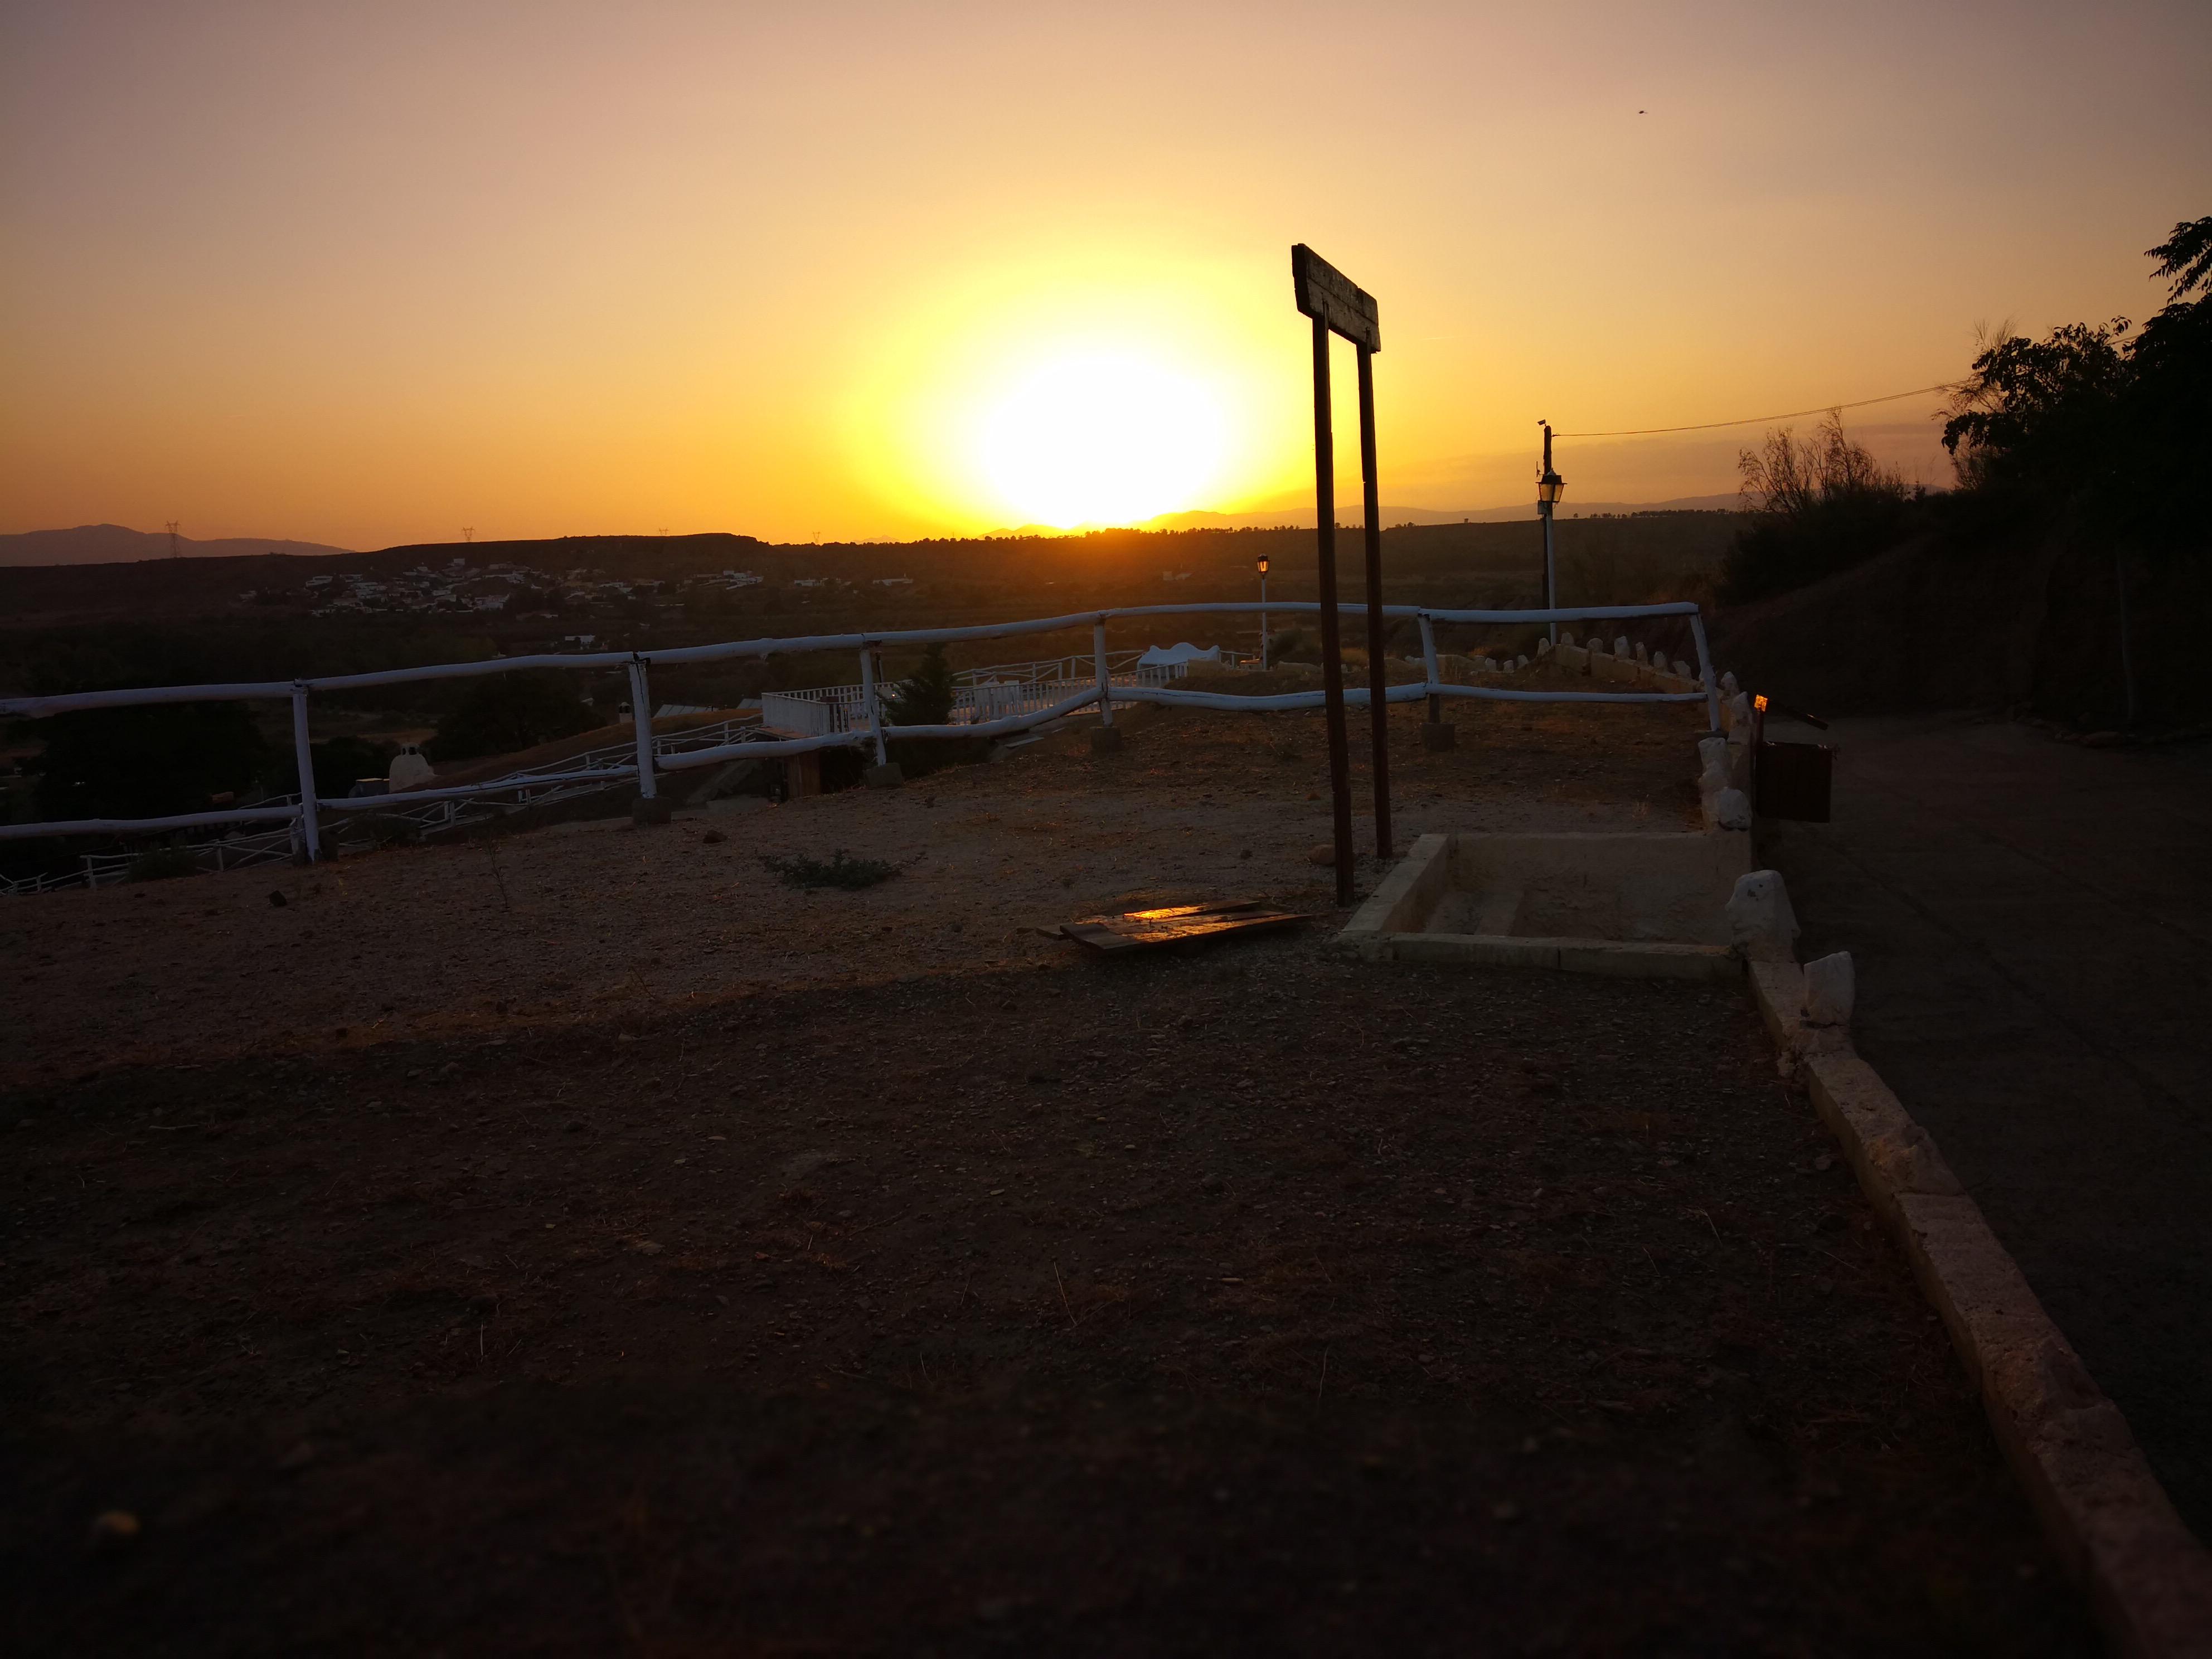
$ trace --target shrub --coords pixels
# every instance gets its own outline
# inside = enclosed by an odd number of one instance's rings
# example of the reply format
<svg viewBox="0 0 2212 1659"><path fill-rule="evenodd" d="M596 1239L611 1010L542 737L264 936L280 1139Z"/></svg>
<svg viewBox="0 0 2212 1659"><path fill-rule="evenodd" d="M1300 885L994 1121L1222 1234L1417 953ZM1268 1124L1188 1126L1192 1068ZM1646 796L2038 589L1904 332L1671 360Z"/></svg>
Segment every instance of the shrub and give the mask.
<svg viewBox="0 0 2212 1659"><path fill-rule="evenodd" d="M836 850L827 862L802 854L786 857L763 854L762 864L789 885L807 889L835 888L855 891L878 884L899 873L899 866L886 861L852 857L842 848Z"/></svg>
<svg viewBox="0 0 2212 1659"><path fill-rule="evenodd" d="M929 647L915 673L885 689L881 694L886 719L893 726L943 725L950 722L957 689L941 644ZM992 747L991 738L921 740L887 743L886 754L908 778L918 778L954 765L971 764L988 759Z"/></svg>
<svg viewBox="0 0 2212 1659"><path fill-rule="evenodd" d="M375 744L353 735L340 735L314 744L310 747L316 793L322 798L343 798L362 778L385 776L396 749L394 745Z"/></svg>
<svg viewBox="0 0 2212 1659"><path fill-rule="evenodd" d="M956 696L955 681L941 643L931 645L915 672L880 692L886 719L895 726L941 725L949 722Z"/></svg>

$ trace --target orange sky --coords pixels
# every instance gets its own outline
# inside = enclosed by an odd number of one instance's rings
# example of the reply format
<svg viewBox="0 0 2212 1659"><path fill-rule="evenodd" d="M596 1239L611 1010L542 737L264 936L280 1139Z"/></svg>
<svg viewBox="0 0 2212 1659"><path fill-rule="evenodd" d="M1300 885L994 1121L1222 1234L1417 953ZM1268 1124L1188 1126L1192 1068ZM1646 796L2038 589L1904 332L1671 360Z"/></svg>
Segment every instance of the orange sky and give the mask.
<svg viewBox="0 0 2212 1659"><path fill-rule="evenodd" d="M1059 503L1247 510L1310 490L1305 332L1289 301L1288 245L1306 240L1380 297L1386 350L1376 362L1386 502L1464 508L1525 499L1540 415L1567 432L1724 418L1900 391L1960 373L1978 324L2146 315L2160 298L2139 251L2212 205L2212 8L2203 5L1160 5L202 4L172 3L0 9L0 531L102 520L372 546L411 539L726 528L785 540L968 532L1022 522ZM1687 439L1561 445L1571 502L1725 491L1749 429ZM1934 481L1944 477L1923 400L1863 412L1877 447Z"/></svg>

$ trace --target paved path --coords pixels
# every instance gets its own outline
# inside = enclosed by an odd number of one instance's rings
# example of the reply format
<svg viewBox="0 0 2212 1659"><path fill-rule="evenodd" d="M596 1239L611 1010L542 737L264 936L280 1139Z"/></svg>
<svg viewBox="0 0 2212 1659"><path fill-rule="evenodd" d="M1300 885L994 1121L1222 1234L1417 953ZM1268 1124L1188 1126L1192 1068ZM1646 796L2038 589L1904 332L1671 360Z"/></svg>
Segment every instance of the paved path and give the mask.
<svg viewBox="0 0 2212 1659"><path fill-rule="evenodd" d="M2014 725L1957 719L1839 722L1834 823L1778 825L1763 838L1763 858L1784 873L1804 929L1803 956L1849 948L1858 968L1857 1045L1931 1133L2089 1367L2124 1413L2174 1502L2201 1537L2212 1539L2212 744L2136 751L2081 750Z"/></svg>

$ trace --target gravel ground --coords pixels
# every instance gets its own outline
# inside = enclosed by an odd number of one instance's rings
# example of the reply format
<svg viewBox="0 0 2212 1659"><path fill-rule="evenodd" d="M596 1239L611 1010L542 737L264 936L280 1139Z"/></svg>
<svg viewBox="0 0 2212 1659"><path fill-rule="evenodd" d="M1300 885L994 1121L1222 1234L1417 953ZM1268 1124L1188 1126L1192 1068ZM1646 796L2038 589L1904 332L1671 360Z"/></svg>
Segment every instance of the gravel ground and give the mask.
<svg viewBox="0 0 2212 1659"><path fill-rule="evenodd" d="M1330 836L1322 721L1311 714L1230 716L1189 709L1123 710L1128 749L1093 761L1080 728L1012 752L1002 764L948 769L895 792L850 791L769 808L752 799L644 831L623 820L575 823L503 841L384 852L306 872L274 868L53 895L0 909L0 941L16 994L0 1007L0 1081L46 1081L101 1065L219 1059L281 1044L354 1045L519 1022L607 1019L693 998L1042 960L1057 948L1031 931L1168 891L1271 896L1310 908L1328 904L1334 890L1308 854ZM1419 750L1417 709L1394 710L1398 839L1437 828L1694 826L1694 714L1675 707L1521 711L1486 704L1455 710L1468 744L1440 756ZM832 902L781 885L760 857L839 849L907 865L900 880Z"/></svg>
<svg viewBox="0 0 2212 1659"><path fill-rule="evenodd" d="M13 1196L2 1249L0 1626L12 1650L780 1653L1237 1652L2074 1653L2094 1648L1936 1325L1802 1098L1785 1091L1747 1000L1711 988L1355 963L1328 950L1334 923L1131 963L1097 963L1030 930L1133 892L1238 891L1326 909L1315 720L1173 715L1134 720L1127 753L1094 764L1070 738L882 793L374 858L305 877L207 878L32 901L7 916L34 957L1 1109ZM1406 827L1680 823L1692 728L1672 711L1496 718L1455 755L1397 754ZM880 888L803 896L768 882L757 854L835 847L915 861ZM88 1547L94 1516L131 1512L137 1538Z"/></svg>

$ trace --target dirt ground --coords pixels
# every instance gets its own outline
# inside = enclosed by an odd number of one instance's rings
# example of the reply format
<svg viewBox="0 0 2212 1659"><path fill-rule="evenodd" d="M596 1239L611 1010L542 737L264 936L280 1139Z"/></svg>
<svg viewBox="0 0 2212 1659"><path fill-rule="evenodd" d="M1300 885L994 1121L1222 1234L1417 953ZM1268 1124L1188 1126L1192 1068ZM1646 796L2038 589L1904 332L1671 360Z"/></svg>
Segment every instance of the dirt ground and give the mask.
<svg viewBox="0 0 2212 1659"><path fill-rule="evenodd" d="M1083 728L1012 751L1002 764L946 769L894 793L851 791L770 807L747 797L655 832L599 820L466 847L392 850L305 872L271 869L46 896L38 906L0 906L0 955L13 995L0 1000L0 1082L52 1080L99 1065L216 1059L283 1044L357 1047L405 1036L649 1013L681 1000L1051 959L1060 948L1032 930L1170 890L1263 895L1312 906L1332 897L1331 876L1308 855L1330 836L1323 726L1315 714L1238 715L1149 707L1120 711L1130 746L1120 757L1092 760ZM1433 756L1419 748L1419 708L1393 710L1396 839L1437 828L1694 828L1697 713L1678 707L1520 708L1458 704L1464 746ZM814 896L780 885L759 859L839 849L908 866L900 879L860 895ZM1364 765L1354 775L1360 847L1373 850Z"/></svg>
<svg viewBox="0 0 2212 1659"><path fill-rule="evenodd" d="M1802 1099L1785 1091L1747 1001L1705 987L1357 964L1329 950L1317 720L1173 713L1136 720L1124 755L1093 763L1073 736L886 793L373 857L315 873L199 878L15 903L1 1243L0 1630L15 1651L854 1654L1304 1652L2076 1653L2094 1648L1939 1329ZM1481 712L1448 757L1397 748L1404 829L1683 822L1693 722L1678 711ZM1131 963L1099 963L1032 931L1127 893L1272 896L1318 913L1304 930ZM881 888L803 896L772 884L756 854L836 847L914 861ZM92 1517L121 1509L142 1523L132 1541L89 1547Z"/></svg>

